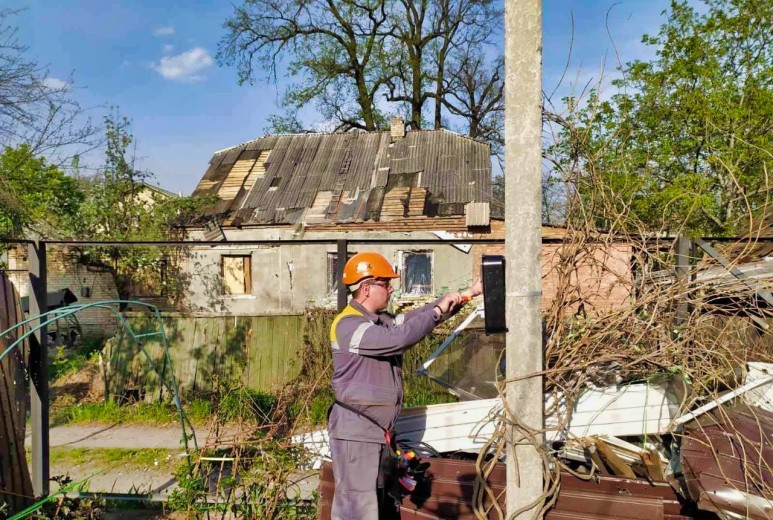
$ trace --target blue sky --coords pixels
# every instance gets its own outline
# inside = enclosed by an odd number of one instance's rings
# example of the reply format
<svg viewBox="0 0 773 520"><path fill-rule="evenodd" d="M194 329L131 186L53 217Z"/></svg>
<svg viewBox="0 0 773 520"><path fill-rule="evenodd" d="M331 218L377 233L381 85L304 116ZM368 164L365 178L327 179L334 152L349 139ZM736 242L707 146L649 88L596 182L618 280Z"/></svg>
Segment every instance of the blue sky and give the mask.
<svg viewBox="0 0 773 520"><path fill-rule="evenodd" d="M156 183L169 190L189 195L205 170L213 152L263 135L267 116L279 111L277 87L263 83L239 86L235 68L218 66L215 59L217 45L224 32L223 23L232 10L230 1L192 0L188 2L149 0L69 0L62 2L35 0L11 0L11 8L24 8L16 17L20 39L29 49L27 57L49 67L51 82L73 80L75 98L99 121L112 105L131 120L139 166L154 173ZM630 0L616 1L575 0L543 2L544 90L552 92L565 66L571 40L571 20L574 15L574 42L570 66L557 97L570 91L573 84L584 85L589 79L598 80L603 59L607 75L613 73L617 60L613 41L623 62L655 55L640 43L642 34L656 32L668 3L664 0Z"/></svg>

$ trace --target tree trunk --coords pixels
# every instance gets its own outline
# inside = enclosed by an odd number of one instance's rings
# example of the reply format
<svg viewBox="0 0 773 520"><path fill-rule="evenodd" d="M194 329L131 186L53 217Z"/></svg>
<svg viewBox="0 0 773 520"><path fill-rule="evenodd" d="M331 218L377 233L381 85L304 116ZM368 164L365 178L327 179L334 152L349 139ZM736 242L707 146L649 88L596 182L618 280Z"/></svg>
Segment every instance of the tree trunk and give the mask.
<svg viewBox="0 0 773 520"><path fill-rule="evenodd" d="M370 95L365 77L363 72L357 71L355 75L358 93L358 101L362 114L364 124L367 131L374 131L378 130L376 122L376 117L373 110L373 100Z"/></svg>
<svg viewBox="0 0 773 520"><path fill-rule="evenodd" d="M25 340L4 357L0 364L0 501L8 504L10 513L18 512L31 504L34 493L24 449L26 409L28 398L28 382L25 376L30 344ZM18 294L5 273L0 273L0 331L5 331L22 320L21 307ZM18 330L0 338L0 351L4 352L23 333Z"/></svg>

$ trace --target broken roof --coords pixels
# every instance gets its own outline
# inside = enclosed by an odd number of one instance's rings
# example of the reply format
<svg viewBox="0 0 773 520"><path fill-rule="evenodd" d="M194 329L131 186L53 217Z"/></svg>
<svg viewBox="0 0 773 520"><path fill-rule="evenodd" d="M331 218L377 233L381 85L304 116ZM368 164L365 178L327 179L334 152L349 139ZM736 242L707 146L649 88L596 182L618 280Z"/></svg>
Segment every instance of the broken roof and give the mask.
<svg viewBox="0 0 773 520"><path fill-rule="evenodd" d="M489 202L491 198L490 177L490 145L444 130L407 132L404 137L394 139L389 132L356 132L329 134L270 135L215 153L193 196L217 195L221 199L208 214L221 216L227 225L319 223L335 223L390 220L405 217L424 217L464 215L466 205L472 202Z"/></svg>

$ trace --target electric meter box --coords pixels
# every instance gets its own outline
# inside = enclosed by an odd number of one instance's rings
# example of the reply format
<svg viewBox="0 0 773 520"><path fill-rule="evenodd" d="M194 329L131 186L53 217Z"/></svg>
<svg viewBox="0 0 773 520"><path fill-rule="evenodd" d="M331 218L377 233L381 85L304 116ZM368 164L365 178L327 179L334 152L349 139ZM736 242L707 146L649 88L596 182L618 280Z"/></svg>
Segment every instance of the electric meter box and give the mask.
<svg viewBox="0 0 773 520"><path fill-rule="evenodd" d="M505 316L505 293L506 289L505 278L505 260L504 256L498 255L484 255L481 264L484 302L485 324L485 329L487 334L507 332Z"/></svg>

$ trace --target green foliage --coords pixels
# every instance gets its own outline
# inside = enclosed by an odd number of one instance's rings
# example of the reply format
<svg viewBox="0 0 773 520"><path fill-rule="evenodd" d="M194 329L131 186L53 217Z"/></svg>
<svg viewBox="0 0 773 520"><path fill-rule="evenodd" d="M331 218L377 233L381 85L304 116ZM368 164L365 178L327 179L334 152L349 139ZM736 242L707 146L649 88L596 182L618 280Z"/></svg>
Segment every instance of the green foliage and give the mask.
<svg viewBox="0 0 773 520"><path fill-rule="evenodd" d="M88 339L73 351L64 346L58 346L56 352L54 359L49 363L49 380L52 381L80 370L90 362L95 363L98 357L98 352L102 347L102 342L97 340Z"/></svg>
<svg viewBox="0 0 773 520"><path fill-rule="evenodd" d="M277 397L256 390L248 389L242 385L227 385L227 391L221 390L214 395L218 397L215 407L218 419L223 423L244 420L261 424L269 421L277 404Z"/></svg>
<svg viewBox="0 0 773 520"><path fill-rule="evenodd" d="M67 176L57 167L46 163L45 159L35 156L28 145L22 145L16 148L6 147L0 155L0 236L11 238L24 237L26 232L32 230L44 236L58 236L57 229L65 224L77 214L78 209L84 198L84 194L74 178Z"/></svg>
<svg viewBox="0 0 773 520"><path fill-rule="evenodd" d="M42 498L29 507L11 516L9 520L21 520L26 518L39 519L57 518L66 519L98 519L103 517L106 501L102 499L72 498L67 497L66 493L72 491L83 492L87 491L90 477L81 481L74 481L68 476L54 476L50 480L56 484L57 492ZM0 515L7 513L0 509Z"/></svg>
<svg viewBox="0 0 773 520"><path fill-rule="evenodd" d="M126 468L145 468L158 466L162 462L167 463L173 460L176 465L178 451L156 448L133 449L117 448L77 448L55 447L51 449L50 459L52 464L61 465L77 466L89 463L95 466L106 466L113 467L120 466Z"/></svg>
<svg viewBox="0 0 773 520"><path fill-rule="evenodd" d="M279 440L261 439L251 447L237 450L221 450L206 452L206 457L231 459L226 462L208 460L204 457L197 462L192 475L183 466L177 471L178 487L170 494L167 506L170 510L185 512L192 515L201 516L207 512L227 512L234 518L264 518L298 520L316 518L316 506L297 498L288 498L287 487L293 473L297 471L298 465L304 462L305 454L297 448Z"/></svg>
<svg viewBox="0 0 773 520"><path fill-rule="evenodd" d="M758 215L768 201L768 173L773 162L773 60L768 33L773 23L773 3L753 0L704 0L707 9L694 9L685 1L672 0L667 19L655 36L644 35L642 43L656 49L656 58L650 61L635 61L625 65L622 78L614 83L620 92L607 103L593 98L586 108L565 119L562 140L549 151L582 172L576 186L584 198L584 210L594 216L596 225L608 229L620 224L620 215L628 214L648 229L701 234L736 234L748 228L750 215Z"/></svg>
<svg viewBox="0 0 773 520"><path fill-rule="evenodd" d="M80 240L117 241L160 241L178 239L178 224L197 214L213 202L212 198L178 197L149 185L154 176L149 172L136 169L128 152L133 141L128 120L115 114L105 117L106 156L104 166L96 176L80 179L85 198L66 232ZM179 300L186 286L186 278L180 267L181 249L145 247L115 247L81 248L81 262L101 266L114 277L120 299L127 299L135 286L150 288L157 296L166 296L173 301Z"/></svg>

